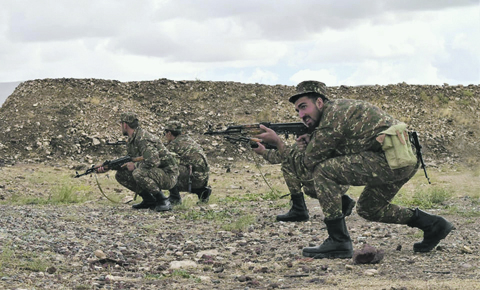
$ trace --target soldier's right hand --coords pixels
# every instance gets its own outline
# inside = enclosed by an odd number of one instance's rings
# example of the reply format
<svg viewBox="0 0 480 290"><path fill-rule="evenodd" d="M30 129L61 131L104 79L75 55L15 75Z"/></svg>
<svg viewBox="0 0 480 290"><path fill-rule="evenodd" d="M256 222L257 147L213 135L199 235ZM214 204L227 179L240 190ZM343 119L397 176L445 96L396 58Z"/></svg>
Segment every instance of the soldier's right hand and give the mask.
<svg viewBox="0 0 480 290"><path fill-rule="evenodd" d="M308 144L310 141L310 136L309 134L305 134L303 135L302 135L297 138L296 139L297 149L298 147L299 151L304 151L308 145Z"/></svg>

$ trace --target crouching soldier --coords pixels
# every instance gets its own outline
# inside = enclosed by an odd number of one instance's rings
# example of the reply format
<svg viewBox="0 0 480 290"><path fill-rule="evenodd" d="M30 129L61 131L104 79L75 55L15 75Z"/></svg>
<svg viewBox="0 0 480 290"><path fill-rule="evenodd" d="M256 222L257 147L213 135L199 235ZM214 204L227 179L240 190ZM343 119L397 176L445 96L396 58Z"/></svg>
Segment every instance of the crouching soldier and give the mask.
<svg viewBox="0 0 480 290"><path fill-rule="evenodd" d="M143 157L143 161L126 163L124 167L116 172L115 178L119 183L142 197L142 202L131 206L135 209L151 208L158 212L172 210L171 202L163 195L162 190L167 190L173 188L177 182L178 170L177 162L173 154L168 151L161 141L159 137L148 132L139 127L139 122L136 113L127 112L121 114L120 123L122 132L124 136L128 136L127 145L127 154L132 157ZM105 168L99 168L97 172L106 172Z"/></svg>
<svg viewBox="0 0 480 290"><path fill-rule="evenodd" d="M166 146L169 151L175 153L177 157L179 165L179 174L177 183L170 191L169 201L173 204L180 204L181 200L180 191L186 192L185 191L196 194L201 202L208 202L211 194L211 189L208 185L209 173L209 167L207 159L202 147L189 136L184 134L181 123L177 121L169 121L166 126L164 133L168 142Z"/></svg>

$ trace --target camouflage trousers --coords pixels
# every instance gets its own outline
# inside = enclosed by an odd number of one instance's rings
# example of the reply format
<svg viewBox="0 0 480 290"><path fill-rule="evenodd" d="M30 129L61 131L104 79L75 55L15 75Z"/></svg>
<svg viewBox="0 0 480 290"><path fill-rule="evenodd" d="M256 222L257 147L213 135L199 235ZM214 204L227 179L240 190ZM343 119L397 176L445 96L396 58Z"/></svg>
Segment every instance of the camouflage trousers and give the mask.
<svg viewBox="0 0 480 290"><path fill-rule="evenodd" d="M413 211L407 208L392 204L391 201L405 183L414 176L418 169L418 165L392 170L389 166L382 152L365 151L358 154L334 157L316 165L313 171L308 171L305 167L295 163L293 159L285 160L282 164L283 175L291 193L300 193L303 187L305 194L318 199L326 219L334 219L342 216L342 201L341 197L348 190L349 186L365 186L357 203L357 213L367 220L386 223L407 224L413 216Z"/></svg>
<svg viewBox="0 0 480 290"><path fill-rule="evenodd" d="M179 191L188 191L189 183L190 170L188 166L183 165L179 165L179 174L177 184L178 189L179 187ZM191 185L191 189L201 188L207 185L209 177L209 172L206 172L192 171L191 180L192 184Z"/></svg>
<svg viewBox="0 0 480 290"><path fill-rule="evenodd" d="M115 177L118 182L125 187L139 194L143 191L152 192L158 192L161 190L166 190L170 189L175 186L177 181L177 177L172 174L168 174L160 168L147 169L139 168L129 172L126 168L117 171Z"/></svg>

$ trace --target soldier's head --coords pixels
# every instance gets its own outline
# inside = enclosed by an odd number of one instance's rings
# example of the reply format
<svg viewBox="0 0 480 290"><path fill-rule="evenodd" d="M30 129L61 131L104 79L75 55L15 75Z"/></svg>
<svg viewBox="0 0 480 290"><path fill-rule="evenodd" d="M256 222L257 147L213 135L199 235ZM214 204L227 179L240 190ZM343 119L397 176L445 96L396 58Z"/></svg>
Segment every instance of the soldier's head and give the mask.
<svg viewBox="0 0 480 290"><path fill-rule="evenodd" d="M319 98L321 98L323 102L328 100L327 96L327 88L325 83L317 81L313 81L304 81L300 83L296 87L296 93L289 98L289 102L294 103L301 97L306 96L310 98L314 101Z"/></svg>
<svg viewBox="0 0 480 290"><path fill-rule="evenodd" d="M295 109L298 113L300 117L307 127L312 128L318 126L322 112L322 109L325 101L329 101L326 95L326 86L324 83L316 81L303 81L297 85L295 94L289 98L289 101L295 105Z"/></svg>
<svg viewBox="0 0 480 290"><path fill-rule="evenodd" d="M167 122L164 132L168 140L171 141L170 139L175 139L178 135L182 134L182 126L181 122L174 120Z"/></svg>
<svg viewBox="0 0 480 290"><path fill-rule="evenodd" d="M120 122L122 126L122 131L123 135L128 135L128 130L124 125L124 124L128 125L129 128L133 129L133 130L137 128L139 124L138 118L136 114L132 112L125 112L120 115Z"/></svg>

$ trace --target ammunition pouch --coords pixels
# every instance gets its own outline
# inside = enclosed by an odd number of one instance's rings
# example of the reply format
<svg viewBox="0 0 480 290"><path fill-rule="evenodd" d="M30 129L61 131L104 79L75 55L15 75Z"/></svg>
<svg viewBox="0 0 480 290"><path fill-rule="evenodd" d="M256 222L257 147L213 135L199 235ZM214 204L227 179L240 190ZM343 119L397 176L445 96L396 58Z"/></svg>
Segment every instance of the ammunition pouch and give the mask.
<svg viewBox="0 0 480 290"><path fill-rule="evenodd" d="M381 132L376 139L382 146L382 150L384 151L386 159L391 169L397 169L415 165L417 162L417 158L413 151L409 136L406 127L406 123L399 123L399 124L392 126L386 130Z"/></svg>

